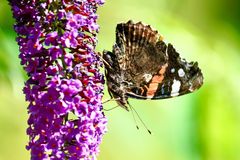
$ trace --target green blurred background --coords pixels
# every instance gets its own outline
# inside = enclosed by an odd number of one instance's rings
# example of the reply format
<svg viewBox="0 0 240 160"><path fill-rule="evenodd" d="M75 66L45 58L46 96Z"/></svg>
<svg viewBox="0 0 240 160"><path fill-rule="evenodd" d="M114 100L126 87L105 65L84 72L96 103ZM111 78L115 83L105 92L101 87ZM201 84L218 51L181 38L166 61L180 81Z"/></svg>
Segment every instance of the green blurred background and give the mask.
<svg viewBox="0 0 240 160"><path fill-rule="evenodd" d="M100 27L98 51L105 49L111 50L115 37L115 27L118 22L125 22L130 19L150 24L162 34L167 42L171 42L182 56L190 61L198 61L204 75L204 84L200 90L195 93L176 98L156 101L144 101L131 99L130 102L153 133L150 135L139 122L140 130L136 129L131 113L119 108L105 113L109 121L108 126L108 132L104 137L98 160L211 160L240 160L240 73L240 0L203 0L199 1L187 0L109 0L98 11L100 16L99 21ZM27 104L21 91L26 77L19 63L18 54L18 47L15 41L16 35L12 28L14 22L10 9L5 0L0 0L0 139L0 160L24 160L29 159L29 154L25 149L28 138L25 134L27 115ZM105 109L116 106L115 102L111 102L104 105ZM104 101L110 98L105 90Z"/></svg>

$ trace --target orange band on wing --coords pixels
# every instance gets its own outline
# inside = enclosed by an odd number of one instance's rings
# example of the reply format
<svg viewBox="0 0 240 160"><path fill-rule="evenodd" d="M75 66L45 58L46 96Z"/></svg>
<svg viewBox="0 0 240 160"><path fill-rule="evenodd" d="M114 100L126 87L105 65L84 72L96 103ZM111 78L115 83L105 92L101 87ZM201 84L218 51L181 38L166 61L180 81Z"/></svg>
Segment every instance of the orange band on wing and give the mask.
<svg viewBox="0 0 240 160"><path fill-rule="evenodd" d="M162 82L164 78L164 74L166 71L166 69L168 65L167 63L163 65L159 71L158 74L154 75L152 78L151 82L149 83L149 87L145 86L147 89L147 97L152 98L155 94L158 88L159 83L163 83Z"/></svg>

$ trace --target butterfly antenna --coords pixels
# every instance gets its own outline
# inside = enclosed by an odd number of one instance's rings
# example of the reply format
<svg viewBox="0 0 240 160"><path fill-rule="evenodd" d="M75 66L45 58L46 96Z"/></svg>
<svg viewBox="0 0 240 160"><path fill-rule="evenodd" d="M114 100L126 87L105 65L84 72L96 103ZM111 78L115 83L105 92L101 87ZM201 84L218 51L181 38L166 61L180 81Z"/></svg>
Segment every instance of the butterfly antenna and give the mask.
<svg viewBox="0 0 240 160"><path fill-rule="evenodd" d="M138 127L136 119L134 115L132 107L129 105L130 107L133 118L136 125L136 127L139 131L139 127Z"/></svg>
<svg viewBox="0 0 240 160"><path fill-rule="evenodd" d="M141 118L136 110L128 103L128 105L129 105L131 110L134 111L141 122L144 126L146 130L147 130L150 135L151 133L151 132L147 127L143 120ZM134 115L133 113L133 116L136 123L136 121ZM137 127L138 129L138 126Z"/></svg>

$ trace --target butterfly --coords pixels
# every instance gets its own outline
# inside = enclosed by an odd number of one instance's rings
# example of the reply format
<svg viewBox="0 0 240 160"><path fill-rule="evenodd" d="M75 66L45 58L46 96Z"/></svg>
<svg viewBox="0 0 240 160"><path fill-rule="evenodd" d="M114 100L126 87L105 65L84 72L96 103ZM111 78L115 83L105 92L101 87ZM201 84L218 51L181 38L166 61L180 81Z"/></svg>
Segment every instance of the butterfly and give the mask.
<svg viewBox="0 0 240 160"><path fill-rule="evenodd" d="M103 52L103 59L109 65L105 65L105 72L109 95L114 99L115 99L119 106L120 106L128 111L128 98L145 99L152 99L152 100L169 98L178 96L193 92L201 87L203 83L203 76L197 62L188 62L180 57L179 54L170 43L166 44L156 30L152 29L151 25L146 25L141 22L135 23L131 20L126 23L118 23L116 29L116 42L113 46L112 52L105 50Z"/></svg>

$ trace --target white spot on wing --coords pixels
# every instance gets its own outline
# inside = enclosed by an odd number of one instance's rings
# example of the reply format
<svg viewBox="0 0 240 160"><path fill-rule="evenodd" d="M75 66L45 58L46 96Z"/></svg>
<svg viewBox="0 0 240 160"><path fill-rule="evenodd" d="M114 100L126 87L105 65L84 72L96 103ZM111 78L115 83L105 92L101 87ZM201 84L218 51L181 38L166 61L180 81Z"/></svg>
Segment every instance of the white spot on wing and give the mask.
<svg viewBox="0 0 240 160"><path fill-rule="evenodd" d="M144 77L146 82L148 82L152 79L152 75L150 74L144 74L143 77Z"/></svg>
<svg viewBox="0 0 240 160"><path fill-rule="evenodd" d="M173 96L178 96L179 95L180 85L181 87L181 82L177 80L174 79L172 86L171 95L171 96L175 97Z"/></svg>
<svg viewBox="0 0 240 160"><path fill-rule="evenodd" d="M171 73L174 73L175 72L175 68L172 68L171 71Z"/></svg>
<svg viewBox="0 0 240 160"><path fill-rule="evenodd" d="M184 70L181 68L178 70L178 73L179 77L183 77L185 74Z"/></svg>

